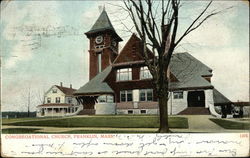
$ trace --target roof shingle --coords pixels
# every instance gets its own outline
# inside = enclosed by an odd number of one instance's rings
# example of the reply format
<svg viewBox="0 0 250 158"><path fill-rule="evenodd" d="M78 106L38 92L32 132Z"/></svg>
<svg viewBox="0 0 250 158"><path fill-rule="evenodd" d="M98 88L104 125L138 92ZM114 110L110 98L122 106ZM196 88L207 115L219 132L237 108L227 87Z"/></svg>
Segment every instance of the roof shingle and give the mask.
<svg viewBox="0 0 250 158"><path fill-rule="evenodd" d="M90 94L94 94L99 93L97 94L104 93L114 93L114 92L109 86L107 83L103 82L104 80L108 75L111 72L112 68L113 67L109 66L108 67L97 75L87 83L79 89L73 93L75 94L73 95Z"/></svg>
<svg viewBox="0 0 250 158"><path fill-rule="evenodd" d="M112 31L117 38L118 41L122 41L122 40L118 35L115 30L108 16L106 11L104 9L100 15L97 20L89 31L85 33L88 36L90 34L99 32L108 30Z"/></svg>
<svg viewBox="0 0 250 158"><path fill-rule="evenodd" d="M74 92L75 90L76 92L76 89L65 87L60 86L56 85L55 86L62 91L65 95L72 96Z"/></svg>
<svg viewBox="0 0 250 158"><path fill-rule="evenodd" d="M177 89L196 88L203 88L201 87L208 88L213 88L213 87L210 82L209 82L202 77L203 76L212 76L212 69L208 67L188 53L184 52L186 53L177 53L172 56L170 64L170 70L172 74L176 77L179 82L171 82L170 84L170 88L173 89Z"/></svg>
<svg viewBox="0 0 250 158"><path fill-rule="evenodd" d="M232 102L221 93L216 89L214 87L213 91L213 95L214 103L217 104L231 104Z"/></svg>

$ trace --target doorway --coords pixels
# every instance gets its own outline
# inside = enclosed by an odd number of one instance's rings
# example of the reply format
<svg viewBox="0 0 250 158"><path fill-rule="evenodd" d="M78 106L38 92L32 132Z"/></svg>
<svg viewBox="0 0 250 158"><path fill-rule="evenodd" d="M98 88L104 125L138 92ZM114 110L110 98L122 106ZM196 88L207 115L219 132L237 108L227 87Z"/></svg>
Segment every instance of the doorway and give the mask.
<svg viewBox="0 0 250 158"><path fill-rule="evenodd" d="M188 94L188 98L187 96L188 102L188 107L205 107L205 95L204 91L189 91Z"/></svg>

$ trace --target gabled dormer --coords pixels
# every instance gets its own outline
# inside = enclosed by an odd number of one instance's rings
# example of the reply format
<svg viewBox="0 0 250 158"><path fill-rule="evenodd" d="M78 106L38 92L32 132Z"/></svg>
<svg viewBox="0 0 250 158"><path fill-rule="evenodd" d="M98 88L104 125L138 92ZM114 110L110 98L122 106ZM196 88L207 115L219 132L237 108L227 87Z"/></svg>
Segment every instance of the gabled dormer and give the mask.
<svg viewBox="0 0 250 158"><path fill-rule="evenodd" d="M144 57L143 59L144 54L143 51L143 47L141 39L136 36L136 34L132 34L132 35L124 47L119 54L119 55L115 60L113 64L114 66L119 65L129 64L140 63L144 62ZM153 55L149 49L147 50L151 53L147 53L149 54L149 58L153 58Z"/></svg>

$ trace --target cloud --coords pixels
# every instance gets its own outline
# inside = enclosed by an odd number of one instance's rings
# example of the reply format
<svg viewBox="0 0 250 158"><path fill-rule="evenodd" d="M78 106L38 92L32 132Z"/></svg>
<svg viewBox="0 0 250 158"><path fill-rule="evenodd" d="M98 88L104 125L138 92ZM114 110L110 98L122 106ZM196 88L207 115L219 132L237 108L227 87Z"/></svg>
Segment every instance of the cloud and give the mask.
<svg viewBox="0 0 250 158"><path fill-rule="evenodd" d="M233 6L237 5L239 3L233 2L221 2L217 1L212 3L212 4L208 10L203 16L201 19L202 19L213 12L222 11L222 12L209 18L198 28L185 37L182 43L198 44L200 46L208 46L221 47L226 46L231 44L233 37L233 26L232 22L236 20L235 19L238 14L238 8ZM188 13L182 13L182 16L180 20L180 21L184 23L180 23L181 30L184 34L184 31L192 22L202 11L204 7L191 8L190 5L188 9L187 7ZM201 4L206 4L203 2L195 2ZM199 20L197 24L200 22Z"/></svg>
<svg viewBox="0 0 250 158"><path fill-rule="evenodd" d="M1 12L1 21L4 25L3 30L2 39L7 41L6 43L10 45L15 43L12 48L9 52L4 51L5 55L9 57L4 62L4 68L11 68L15 67L16 63L23 61L27 61L32 59L33 53L36 47L38 46L40 41L39 37L27 35L27 31L24 29L35 27L46 27L50 25L55 26L59 26L61 22L61 19L58 13L59 6L57 2L53 1L49 2L50 3L39 1L28 1L26 2L10 1Z"/></svg>

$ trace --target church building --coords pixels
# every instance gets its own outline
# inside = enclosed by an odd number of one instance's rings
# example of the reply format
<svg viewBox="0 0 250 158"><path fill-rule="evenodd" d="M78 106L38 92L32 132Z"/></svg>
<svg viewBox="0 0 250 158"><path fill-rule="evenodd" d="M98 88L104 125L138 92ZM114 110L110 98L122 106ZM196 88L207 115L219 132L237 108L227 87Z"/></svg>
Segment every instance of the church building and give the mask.
<svg viewBox="0 0 250 158"><path fill-rule="evenodd" d="M142 41L133 33L130 38L121 51L119 48L119 43L123 40L116 32L105 10L103 10L99 17L90 30L85 34L89 40L89 81L79 89L74 92L74 95L77 101L83 105L83 109L80 114L158 114L159 110L157 96L152 80L152 76L144 61L142 51ZM181 53L174 53L171 59L170 68L170 97L168 103L169 115L194 113L201 114L211 114L218 115L215 110L214 105L214 98L213 94L214 88L211 83L212 73L212 69L207 66L186 52Z"/></svg>

